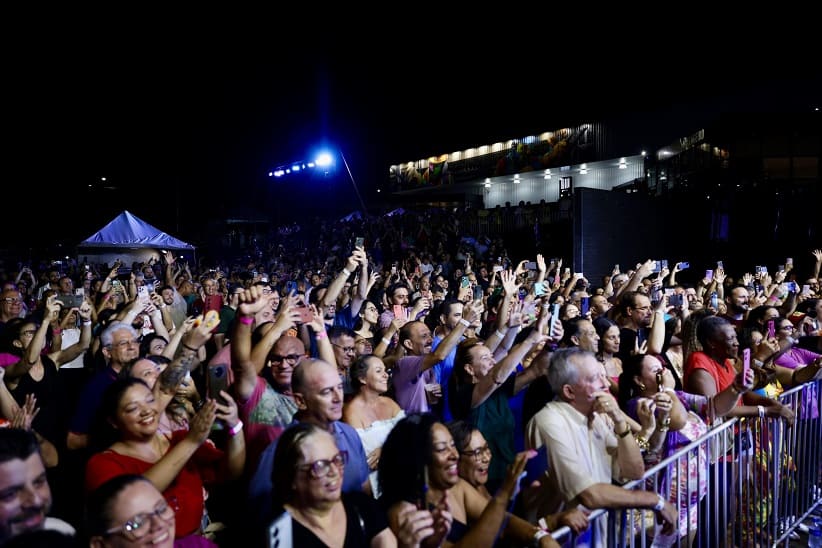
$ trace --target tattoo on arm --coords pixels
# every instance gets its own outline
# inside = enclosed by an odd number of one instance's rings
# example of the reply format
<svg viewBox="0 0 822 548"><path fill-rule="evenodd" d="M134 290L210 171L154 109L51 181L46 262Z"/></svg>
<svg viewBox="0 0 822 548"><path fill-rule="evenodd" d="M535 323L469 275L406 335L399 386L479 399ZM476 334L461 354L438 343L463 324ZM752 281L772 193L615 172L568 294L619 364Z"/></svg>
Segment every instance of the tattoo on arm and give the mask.
<svg viewBox="0 0 822 548"><path fill-rule="evenodd" d="M196 353L188 352L181 355L169 364L159 377L160 387L163 392L168 393L174 393L177 389L180 383L189 371L196 358Z"/></svg>

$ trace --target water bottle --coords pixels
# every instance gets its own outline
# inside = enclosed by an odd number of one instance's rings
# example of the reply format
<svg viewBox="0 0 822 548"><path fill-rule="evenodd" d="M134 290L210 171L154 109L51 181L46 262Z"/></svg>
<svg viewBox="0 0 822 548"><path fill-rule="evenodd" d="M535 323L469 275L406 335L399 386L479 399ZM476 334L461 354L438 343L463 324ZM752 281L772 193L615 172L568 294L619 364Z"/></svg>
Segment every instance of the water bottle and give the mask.
<svg viewBox="0 0 822 548"><path fill-rule="evenodd" d="M822 548L822 523L820 520L814 519L811 526L809 530L808 543L808 548Z"/></svg>

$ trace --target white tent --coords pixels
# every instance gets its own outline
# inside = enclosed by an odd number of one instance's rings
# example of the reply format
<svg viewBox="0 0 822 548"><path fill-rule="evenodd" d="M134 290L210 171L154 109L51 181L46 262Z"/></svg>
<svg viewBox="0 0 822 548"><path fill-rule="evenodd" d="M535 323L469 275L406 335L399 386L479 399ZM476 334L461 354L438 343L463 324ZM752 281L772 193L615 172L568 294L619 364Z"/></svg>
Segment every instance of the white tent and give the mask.
<svg viewBox="0 0 822 548"><path fill-rule="evenodd" d="M194 254L195 247L164 232L137 217L128 211L124 211L90 237L82 241L77 247L78 262L103 263L111 264L118 259L128 268L134 262L146 262L153 256L157 259L161 249L165 249L180 254Z"/></svg>

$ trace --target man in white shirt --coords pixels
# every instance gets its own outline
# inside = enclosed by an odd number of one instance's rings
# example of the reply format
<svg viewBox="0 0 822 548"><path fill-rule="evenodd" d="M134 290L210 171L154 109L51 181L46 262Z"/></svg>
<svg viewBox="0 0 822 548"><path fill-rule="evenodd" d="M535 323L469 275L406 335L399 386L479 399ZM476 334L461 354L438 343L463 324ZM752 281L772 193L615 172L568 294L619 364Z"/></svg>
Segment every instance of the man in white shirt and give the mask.
<svg viewBox="0 0 822 548"><path fill-rule="evenodd" d="M627 490L611 483L642 478L645 471L643 459L625 416L610 393L604 371L593 353L575 347L556 351L552 356L547 377L557 399L547 403L526 425L526 448L538 450L544 446L547 456L547 466L539 488L531 493L523 493L532 522L542 516L581 505L588 509L647 508L655 510L664 523L663 530L670 532L676 523L677 514L673 506L656 492ZM605 515L595 523L595 545L606 546L607 519Z"/></svg>

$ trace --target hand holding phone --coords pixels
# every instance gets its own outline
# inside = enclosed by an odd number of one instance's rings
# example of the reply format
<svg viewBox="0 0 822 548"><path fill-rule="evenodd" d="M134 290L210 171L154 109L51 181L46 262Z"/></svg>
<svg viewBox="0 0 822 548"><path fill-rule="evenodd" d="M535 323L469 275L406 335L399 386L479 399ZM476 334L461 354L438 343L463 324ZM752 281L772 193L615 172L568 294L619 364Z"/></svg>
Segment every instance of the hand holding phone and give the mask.
<svg viewBox="0 0 822 548"><path fill-rule="evenodd" d="M743 361L742 374L743 384L745 379L750 368L751 360L751 352L750 348L745 348L743 351Z"/></svg>
<svg viewBox="0 0 822 548"><path fill-rule="evenodd" d="M775 324L774 320L769 320L767 324L767 338L770 339L775 337Z"/></svg>

